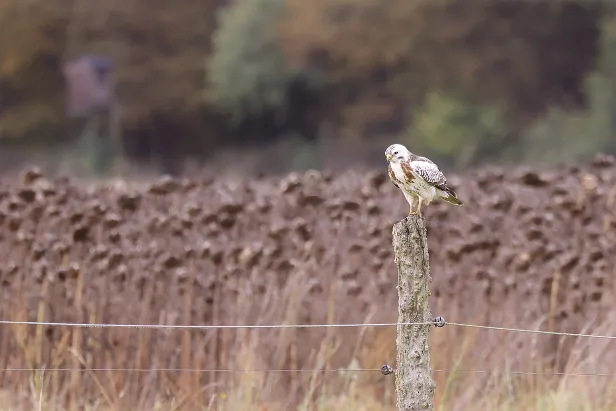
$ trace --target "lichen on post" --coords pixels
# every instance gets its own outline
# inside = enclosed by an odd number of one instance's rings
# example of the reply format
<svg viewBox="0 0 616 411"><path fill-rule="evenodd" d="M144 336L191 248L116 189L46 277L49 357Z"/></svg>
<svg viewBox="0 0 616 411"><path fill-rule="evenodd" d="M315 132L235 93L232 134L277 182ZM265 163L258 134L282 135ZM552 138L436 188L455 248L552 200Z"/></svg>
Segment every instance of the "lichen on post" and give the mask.
<svg viewBox="0 0 616 411"><path fill-rule="evenodd" d="M393 245L398 274L398 323L428 323L432 321L429 303L431 280L426 226L424 218L416 215L410 215L393 226ZM431 325L397 325L397 362L395 374L397 405L399 411L434 410L435 383L431 374L428 335Z"/></svg>

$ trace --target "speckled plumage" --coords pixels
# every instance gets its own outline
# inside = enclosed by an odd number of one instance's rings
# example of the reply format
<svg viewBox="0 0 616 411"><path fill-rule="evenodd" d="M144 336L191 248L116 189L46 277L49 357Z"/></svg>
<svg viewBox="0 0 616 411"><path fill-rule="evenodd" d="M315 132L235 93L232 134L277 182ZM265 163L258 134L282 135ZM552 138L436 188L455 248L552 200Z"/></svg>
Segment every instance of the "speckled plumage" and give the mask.
<svg viewBox="0 0 616 411"><path fill-rule="evenodd" d="M429 205L433 201L439 198L456 205L463 205L463 201L459 200L455 192L447 186L447 180L445 176L434 162L425 157L419 156L412 153L402 145L398 144L393 144L387 148L385 154L388 160L388 174L393 184L402 191L406 199L410 206L410 214L421 214L421 204ZM417 212L413 212L413 206L416 200L418 204Z"/></svg>

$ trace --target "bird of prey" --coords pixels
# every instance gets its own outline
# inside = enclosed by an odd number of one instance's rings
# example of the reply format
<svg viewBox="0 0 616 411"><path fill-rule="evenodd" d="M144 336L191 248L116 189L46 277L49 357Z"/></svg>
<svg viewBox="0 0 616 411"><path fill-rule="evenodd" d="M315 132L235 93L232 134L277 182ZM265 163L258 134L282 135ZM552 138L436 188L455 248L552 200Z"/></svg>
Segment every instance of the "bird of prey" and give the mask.
<svg viewBox="0 0 616 411"><path fill-rule="evenodd" d="M436 199L441 199L455 205L460 206L464 204L452 189L448 187L446 178L437 165L427 158L419 156L410 152L406 147L400 144L392 144L386 149L385 153L388 163L388 173L391 180L395 186L401 190L410 206L409 215L417 214L421 215L421 208L424 203L428 205ZM414 212L413 208L416 201L418 202L417 208Z"/></svg>

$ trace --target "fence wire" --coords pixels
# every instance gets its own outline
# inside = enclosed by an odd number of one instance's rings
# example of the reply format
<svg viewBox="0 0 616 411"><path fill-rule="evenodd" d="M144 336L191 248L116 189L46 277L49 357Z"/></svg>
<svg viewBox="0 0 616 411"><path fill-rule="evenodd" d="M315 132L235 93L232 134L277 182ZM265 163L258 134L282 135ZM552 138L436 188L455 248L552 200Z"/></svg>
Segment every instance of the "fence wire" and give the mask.
<svg viewBox="0 0 616 411"><path fill-rule="evenodd" d="M174 329L197 330L236 329L291 329L314 328L351 328L374 327L405 326L435 325L442 326L446 325L451 326L503 331L560 336L616 340L616 336L581 333L575 333L552 331L529 329L504 327L451 322L445 322L443 319L440 324L437 320L426 322L401 322L379 323L358 323L336 324L272 324L238 325L178 325L156 324L118 324L88 323L50 322L0 320L0 325L19 325L86 328L122 328L145 329Z"/></svg>
<svg viewBox="0 0 616 411"><path fill-rule="evenodd" d="M382 368L367 368L351 369L345 368L323 369L208 369L186 368L74 368L8 368L4 369L0 369L0 372L37 372L41 373L54 372L129 372L144 373L167 372L194 373L300 373L382 373ZM575 377L611 377L616 378L616 373L595 373L573 372L535 372L529 371L461 369L434 369L430 372L437 373L463 373L486 374L528 376L552 376Z"/></svg>
<svg viewBox="0 0 616 411"><path fill-rule="evenodd" d="M616 336L601 335L581 333L573 333L530 329L512 328L493 326L479 325L459 323L448 322L447 325L462 327L483 329L490 330L507 331L524 333L528 333L550 335L573 337L591 338L604 339L616 340Z"/></svg>
<svg viewBox="0 0 616 411"><path fill-rule="evenodd" d="M402 325L433 325L434 322L391 323L359 323L355 324L351 323L347 324L281 324L259 325L176 325L154 324L107 324L85 323L49 322L25 321L10 321L0 320L0 324L15 325L32 325L64 327L91 328L125 328L148 329L183 329L204 330L227 329L261 329L326 328L380 327Z"/></svg>
<svg viewBox="0 0 616 411"><path fill-rule="evenodd" d="M616 336L551 331L449 322L445 321L440 317L432 321L424 322L360 323L334 324L294 324L218 325L178 325L156 324L116 324L22 321L0 320L0 325L46 326L55 327L155 329L155 330L168 329L203 330L230 329L290 329L313 328L350 328L373 327L406 326L435 325L441 327L445 325L490 330L574 337L616 340ZM204 373L302 373L383 373L382 368L367 368L351 369L345 368L323 369L208 369L186 368L87 368L10 368L0 369L0 372L36 372L40 373L53 372L121 372L151 373L162 372ZM506 370L447 369L446 369L433 369L432 373L464 373L521 376L551 376L574 377L607 377L616 378L616 373L547 372L541 372Z"/></svg>

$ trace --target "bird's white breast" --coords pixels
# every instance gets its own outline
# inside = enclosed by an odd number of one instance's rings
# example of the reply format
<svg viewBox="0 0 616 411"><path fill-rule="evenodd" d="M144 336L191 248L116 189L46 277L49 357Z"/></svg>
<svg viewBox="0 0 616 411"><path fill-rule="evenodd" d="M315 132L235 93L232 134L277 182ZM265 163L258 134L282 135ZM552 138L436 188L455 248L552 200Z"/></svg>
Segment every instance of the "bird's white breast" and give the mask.
<svg viewBox="0 0 616 411"><path fill-rule="evenodd" d="M391 166L393 172L395 176L403 185L405 190L415 193L423 198L429 202L435 198L436 194L436 190L430 185L421 178L417 176L409 183L407 178L404 173L400 164L398 163L392 163Z"/></svg>
<svg viewBox="0 0 616 411"><path fill-rule="evenodd" d="M391 166L395 176L397 180L401 182L406 186L407 179L404 173L400 164L398 163L391 163Z"/></svg>

